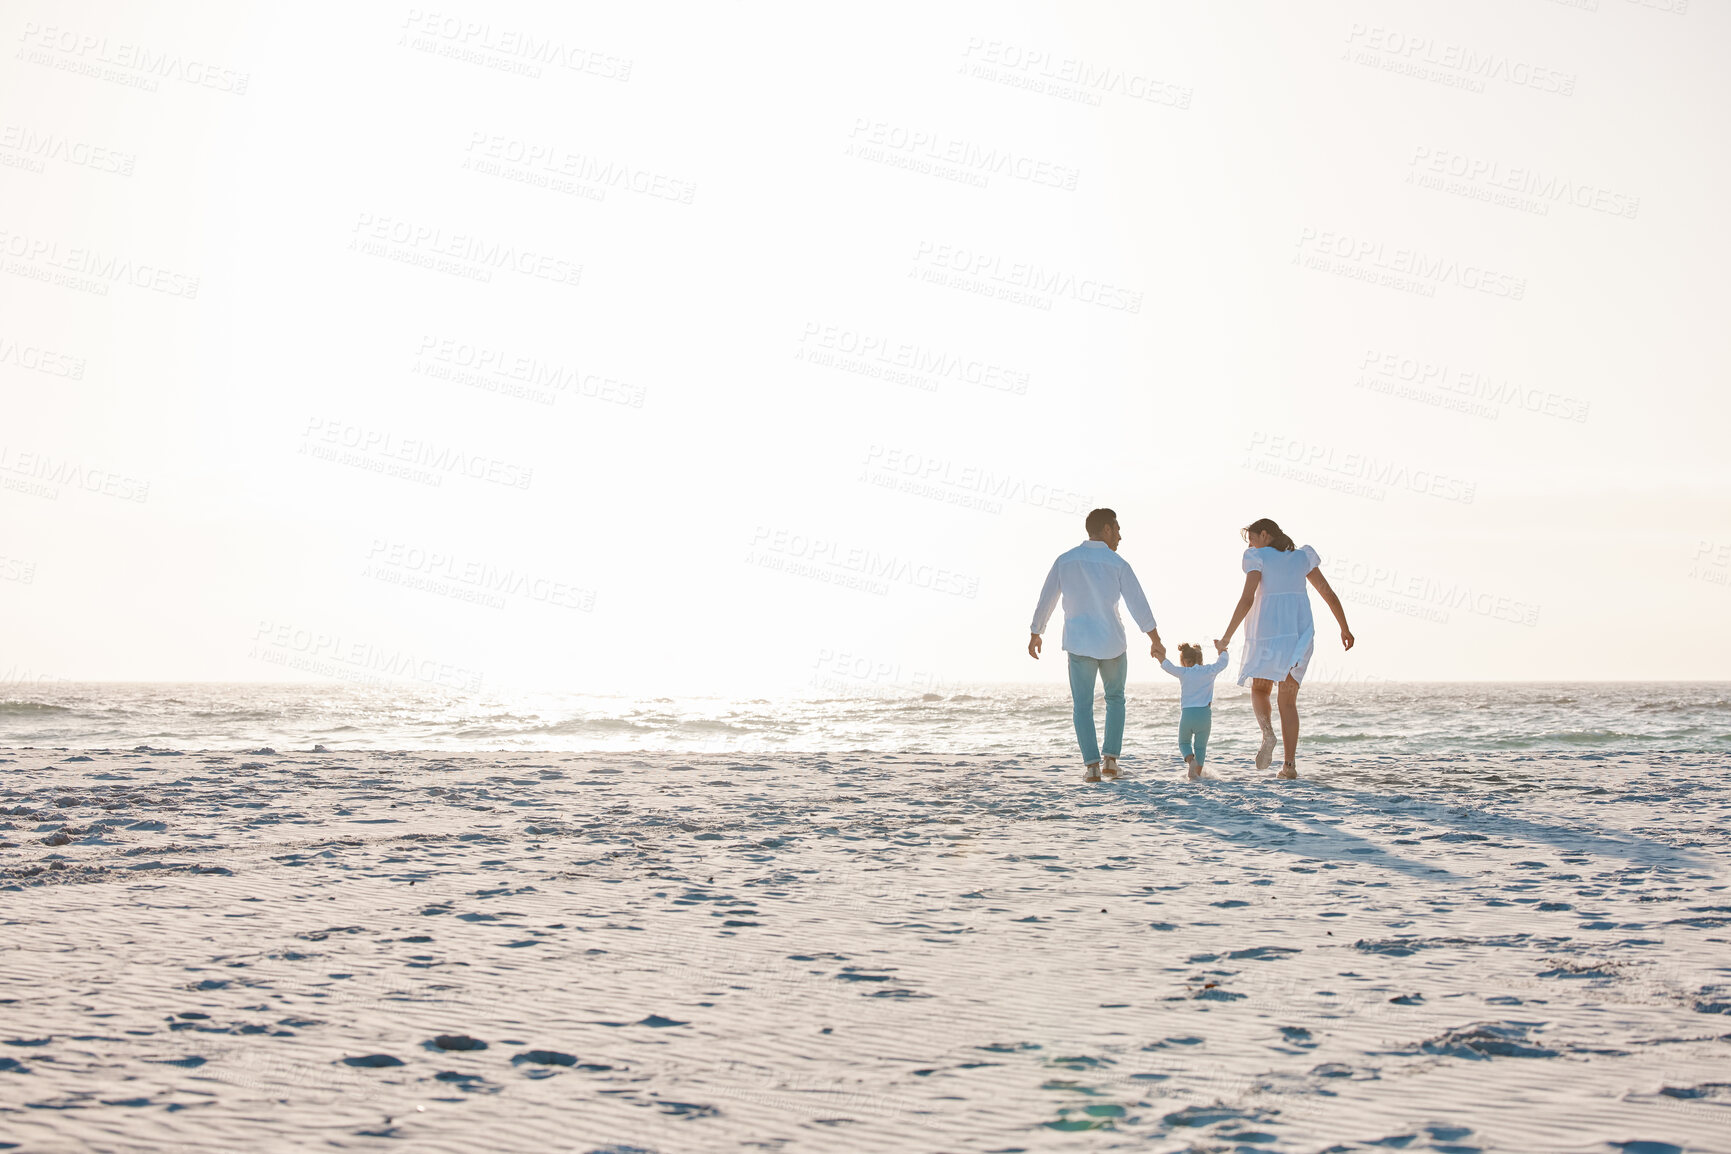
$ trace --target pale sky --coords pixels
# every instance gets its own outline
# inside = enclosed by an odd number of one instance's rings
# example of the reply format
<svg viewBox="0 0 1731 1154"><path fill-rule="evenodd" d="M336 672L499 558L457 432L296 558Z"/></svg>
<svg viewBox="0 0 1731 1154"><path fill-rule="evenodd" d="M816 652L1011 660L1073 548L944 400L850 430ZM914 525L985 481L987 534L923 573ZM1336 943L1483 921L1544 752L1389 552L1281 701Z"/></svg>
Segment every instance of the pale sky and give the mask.
<svg viewBox="0 0 1731 1154"><path fill-rule="evenodd" d="M0 8L12 46L0 68L0 678L294 680L387 666L425 684L727 695L797 691L825 664L868 665L884 685L1062 679L1062 664L1025 656L1028 615L1052 557L1081 540L1088 507L1113 506L1168 643L1217 636L1241 587L1239 526L1268 515L1320 552L1359 639L1343 656L1321 605L1316 679L1731 678L1731 487L1725 448L1731 9L1705 0L1483 0L1422 3L687 5L108 4L24 0Z"/></svg>

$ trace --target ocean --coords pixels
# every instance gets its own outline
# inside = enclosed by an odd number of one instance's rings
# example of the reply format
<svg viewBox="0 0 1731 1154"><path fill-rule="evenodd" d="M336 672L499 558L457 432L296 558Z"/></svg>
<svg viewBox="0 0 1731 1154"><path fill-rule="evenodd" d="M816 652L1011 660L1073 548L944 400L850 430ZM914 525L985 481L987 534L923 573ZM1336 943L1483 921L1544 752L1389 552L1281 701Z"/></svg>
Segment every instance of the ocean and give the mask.
<svg viewBox="0 0 1731 1154"><path fill-rule="evenodd" d="M0 688L0 746L84 749L150 747L192 750L240 750L262 746L307 750L321 744L332 750L621 752L644 750L703 752L917 752L1070 759L1076 755L1065 686L1015 684L945 687L944 692L815 689L810 695L769 698L635 697L563 693L451 694L416 689L333 684L93 683L30 681ZM1302 760L1341 763L1404 758L1482 759L1529 754L1731 753L1731 683L1371 683L1308 685L1301 696ZM1174 757L1178 693L1175 684L1129 690L1125 759ZM1250 754L1257 734L1247 693L1223 677L1217 688L1211 754L1220 760Z"/></svg>

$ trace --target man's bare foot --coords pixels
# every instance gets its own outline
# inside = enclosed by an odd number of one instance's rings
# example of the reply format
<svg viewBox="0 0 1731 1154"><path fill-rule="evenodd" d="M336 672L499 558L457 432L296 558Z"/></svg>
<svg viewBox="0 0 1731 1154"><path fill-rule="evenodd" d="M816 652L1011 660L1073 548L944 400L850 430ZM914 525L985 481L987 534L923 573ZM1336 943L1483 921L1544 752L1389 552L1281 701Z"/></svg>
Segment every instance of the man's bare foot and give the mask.
<svg viewBox="0 0 1731 1154"><path fill-rule="evenodd" d="M1083 780L1086 782L1101 782L1100 763L1096 763L1087 764Z"/></svg>
<svg viewBox="0 0 1731 1154"><path fill-rule="evenodd" d="M1262 742L1255 759L1255 765L1258 770L1265 770L1271 765L1276 741L1276 737L1273 729L1269 727L1262 730Z"/></svg>
<svg viewBox="0 0 1731 1154"><path fill-rule="evenodd" d="M1108 780L1117 780L1120 774L1117 757L1110 755L1105 755L1101 770L1102 776Z"/></svg>
<svg viewBox="0 0 1731 1154"><path fill-rule="evenodd" d="M1281 779L1295 779L1299 776L1294 763L1288 762L1283 764L1282 768L1276 776Z"/></svg>

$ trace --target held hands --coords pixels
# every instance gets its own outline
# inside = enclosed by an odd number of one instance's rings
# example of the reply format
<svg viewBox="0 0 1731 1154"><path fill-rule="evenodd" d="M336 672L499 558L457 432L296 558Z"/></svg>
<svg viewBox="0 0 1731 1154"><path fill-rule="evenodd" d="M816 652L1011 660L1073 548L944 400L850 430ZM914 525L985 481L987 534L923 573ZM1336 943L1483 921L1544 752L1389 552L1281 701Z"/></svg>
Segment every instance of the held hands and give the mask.
<svg viewBox="0 0 1731 1154"><path fill-rule="evenodd" d="M1028 646L1028 652L1031 657L1037 660L1039 659L1042 642L1040 634L1031 634Z"/></svg>
<svg viewBox="0 0 1731 1154"><path fill-rule="evenodd" d="M1217 639L1213 642L1217 654L1225 652L1227 648L1226 644L1223 640Z"/></svg>
<svg viewBox="0 0 1731 1154"><path fill-rule="evenodd" d="M1166 648L1161 641L1156 630L1152 630L1148 635L1151 641L1150 655L1157 661L1164 661L1166 656Z"/></svg>

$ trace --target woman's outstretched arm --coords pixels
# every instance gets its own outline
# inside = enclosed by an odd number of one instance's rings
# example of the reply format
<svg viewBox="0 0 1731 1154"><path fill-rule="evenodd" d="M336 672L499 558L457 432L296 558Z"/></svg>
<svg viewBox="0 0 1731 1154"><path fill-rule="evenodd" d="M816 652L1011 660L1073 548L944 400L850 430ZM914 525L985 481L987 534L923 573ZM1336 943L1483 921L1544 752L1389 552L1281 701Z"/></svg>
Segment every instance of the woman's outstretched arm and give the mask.
<svg viewBox="0 0 1731 1154"><path fill-rule="evenodd" d="M1320 569L1315 567L1308 573L1307 578L1328 606L1339 624L1342 643L1345 650L1349 650L1353 647L1355 639L1349 628L1344 609L1338 595L1334 592Z"/></svg>
<svg viewBox="0 0 1731 1154"><path fill-rule="evenodd" d="M1229 645L1236 631L1247 615L1254 602L1256 592L1260 584L1262 574L1258 569L1247 573L1243 591L1232 615L1229 625L1222 638L1216 640L1215 644L1223 648Z"/></svg>

